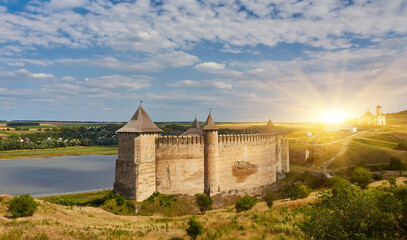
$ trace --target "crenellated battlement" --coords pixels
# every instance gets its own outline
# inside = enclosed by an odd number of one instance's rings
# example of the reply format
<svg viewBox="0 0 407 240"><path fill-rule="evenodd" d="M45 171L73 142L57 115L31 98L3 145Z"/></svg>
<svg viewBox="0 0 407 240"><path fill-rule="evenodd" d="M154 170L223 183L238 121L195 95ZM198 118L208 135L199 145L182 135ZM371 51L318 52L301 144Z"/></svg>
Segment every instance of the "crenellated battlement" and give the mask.
<svg viewBox="0 0 407 240"><path fill-rule="evenodd" d="M259 143L267 141L269 142L270 141L274 142L275 140L275 135L273 134L232 134L230 135L219 135L218 138L218 142L221 144L232 144L238 143L236 144L242 143L240 144L247 143Z"/></svg>
<svg viewBox="0 0 407 240"><path fill-rule="evenodd" d="M272 134L232 134L228 135L219 135L218 140L219 144L233 144L238 143L236 144L242 143L240 144L247 143L259 143L267 141L268 142L275 142L276 135ZM199 144L204 145L204 136L187 136L169 135L165 135L156 137L156 144L157 148L169 145L188 145Z"/></svg>
<svg viewBox="0 0 407 240"><path fill-rule="evenodd" d="M156 147L159 148L170 145L194 145L199 144L203 145L204 143L204 137L202 136L185 136L169 135L166 135L162 136L158 136L156 139Z"/></svg>

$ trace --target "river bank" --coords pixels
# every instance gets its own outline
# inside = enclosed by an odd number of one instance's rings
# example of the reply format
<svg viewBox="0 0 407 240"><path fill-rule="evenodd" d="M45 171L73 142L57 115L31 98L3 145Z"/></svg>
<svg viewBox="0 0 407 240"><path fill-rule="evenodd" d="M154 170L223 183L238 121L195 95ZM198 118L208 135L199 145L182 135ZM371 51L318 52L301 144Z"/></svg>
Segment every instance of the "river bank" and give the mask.
<svg viewBox="0 0 407 240"><path fill-rule="evenodd" d="M105 146L77 146L61 148L41 149L20 150L16 150L0 151L0 161L3 160L28 158L33 159L44 158L48 158L62 156L67 156L90 155L117 155L117 145L107 145Z"/></svg>

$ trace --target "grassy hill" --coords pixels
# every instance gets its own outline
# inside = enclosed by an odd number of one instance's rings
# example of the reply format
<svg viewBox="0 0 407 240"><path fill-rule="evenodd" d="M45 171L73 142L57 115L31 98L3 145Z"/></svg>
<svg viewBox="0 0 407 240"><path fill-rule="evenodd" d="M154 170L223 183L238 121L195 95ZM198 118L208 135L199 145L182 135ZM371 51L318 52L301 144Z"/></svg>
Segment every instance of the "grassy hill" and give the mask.
<svg viewBox="0 0 407 240"><path fill-rule="evenodd" d="M191 215L176 217L164 217L159 215L149 216L129 216L115 215L100 208L91 207L63 206L39 200L39 210L31 217L15 219L10 218L7 211L7 205L10 197L1 195L0 208L0 239L131 239L190 239L187 235L185 229ZM202 239L300 239L305 237L295 225L295 222L301 220L302 213L295 208L302 205L315 198L315 192L307 199L295 200L280 200L275 202L273 209L269 209L264 201L259 203L251 210L237 214L233 206L210 211L203 215L196 215L197 220L203 224L204 229Z"/></svg>

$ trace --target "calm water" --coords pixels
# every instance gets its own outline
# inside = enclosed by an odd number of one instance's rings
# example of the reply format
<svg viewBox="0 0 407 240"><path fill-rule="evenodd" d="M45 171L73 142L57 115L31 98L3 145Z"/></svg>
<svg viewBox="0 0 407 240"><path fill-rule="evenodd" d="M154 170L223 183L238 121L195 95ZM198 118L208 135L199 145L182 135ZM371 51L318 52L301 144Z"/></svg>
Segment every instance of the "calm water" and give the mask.
<svg viewBox="0 0 407 240"><path fill-rule="evenodd" d="M117 155L84 155L80 156L68 156L43 159L24 159L0 160L0 194L19 195L19 194L28 193L35 196L62 193L78 192L105 189L110 189L113 187L115 170L115 162Z"/></svg>

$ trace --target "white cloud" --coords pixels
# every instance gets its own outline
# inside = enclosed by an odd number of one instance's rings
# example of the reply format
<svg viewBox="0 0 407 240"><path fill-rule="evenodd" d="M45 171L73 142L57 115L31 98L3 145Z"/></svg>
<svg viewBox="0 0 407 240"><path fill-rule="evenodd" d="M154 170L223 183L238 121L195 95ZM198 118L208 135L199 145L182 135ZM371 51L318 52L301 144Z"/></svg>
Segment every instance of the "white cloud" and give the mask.
<svg viewBox="0 0 407 240"><path fill-rule="evenodd" d="M96 78L86 78L84 84L89 87L93 87L102 88L110 90L118 89L122 90L131 91L135 91L141 89L146 88L150 86L150 81L146 79L138 79L125 76L117 75L110 75L108 76L104 76Z"/></svg>
<svg viewBox="0 0 407 240"><path fill-rule="evenodd" d="M56 77L52 74L46 73L32 73L29 71L25 69L17 69L19 70L11 71L0 71L0 77L4 77L8 78L12 77L20 79L33 80L43 80L52 79Z"/></svg>
<svg viewBox="0 0 407 240"><path fill-rule="evenodd" d="M221 64L214 62L203 62L205 63L201 63L195 66L196 69L203 71L214 71L221 70L225 69L225 64Z"/></svg>
<svg viewBox="0 0 407 240"><path fill-rule="evenodd" d="M142 60L138 59L128 60L119 60L113 57L109 56L98 59L89 60L85 60L87 63L100 66L107 67L112 69L128 71L151 72L157 72L167 68L174 68L188 66L192 65L200 59L193 55L186 53L182 51L173 51L175 52L157 54L150 57Z"/></svg>
<svg viewBox="0 0 407 240"><path fill-rule="evenodd" d="M209 1L202 2L194 1L187 2L177 1L164 2L159 6L152 6L149 1L120 2L113 4L109 1L94 1L90 2L82 0L62 1L57 0L31 7L35 13L9 13L5 7L0 7L0 43L18 43L24 46L40 46L51 47L55 46L82 47L95 46L110 47L116 50L158 53L164 50L169 51L182 47L186 48L203 40L233 46L236 50L225 48L224 51L237 52L239 46L263 44L269 46L274 46L279 42L300 43L329 49L338 48L347 48L351 46L349 35L360 38L372 38L385 37L390 31L395 35L407 34L407 6L401 1L356 1L351 5L336 1L321 1L317 0L301 1L278 1L271 5L267 2L255 1L227 1L220 4ZM83 7L88 13L82 15L72 11L73 7Z"/></svg>
<svg viewBox="0 0 407 240"><path fill-rule="evenodd" d="M216 79L214 80L204 80L200 81L190 80L182 80L177 82L167 83L168 86L179 88L186 88L184 87L191 88L196 88L201 89L208 88L227 89L232 89L233 86L230 80Z"/></svg>

